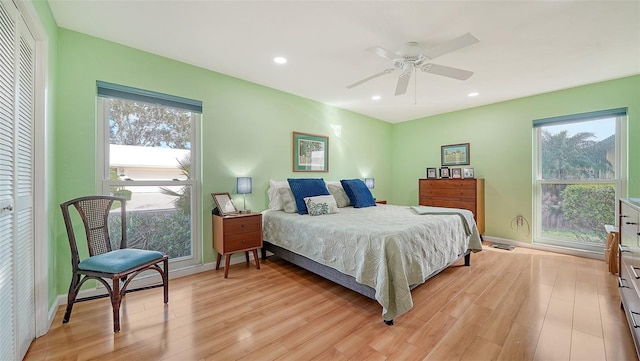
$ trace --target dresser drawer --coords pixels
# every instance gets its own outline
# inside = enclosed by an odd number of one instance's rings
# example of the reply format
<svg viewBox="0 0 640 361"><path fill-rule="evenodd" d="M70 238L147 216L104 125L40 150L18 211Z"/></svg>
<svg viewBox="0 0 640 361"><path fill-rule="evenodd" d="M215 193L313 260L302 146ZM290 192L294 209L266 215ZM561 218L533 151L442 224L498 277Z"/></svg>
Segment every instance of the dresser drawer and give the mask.
<svg viewBox="0 0 640 361"><path fill-rule="evenodd" d="M455 208L466 209L474 212L476 205L474 201L469 201L458 199L449 199L427 198L420 198L420 205L425 206L441 207L450 208Z"/></svg>
<svg viewBox="0 0 640 361"><path fill-rule="evenodd" d="M224 220L225 235L235 234L246 233L260 231L261 229L261 217L236 217L230 218Z"/></svg>
<svg viewBox="0 0 640 361"><path fill-rule="evenodd" d="M256 248L262 248L262 234L260 230L256 232L245 233L235 234L231 234L225 235L224 244L224 248L223 253L235 252L247 249Z"/></svg>
<svg viewBox="0 0 640 361"><path fill-rule="evenodd" d="M450 188L440 189L428 188L419 194L423 197L452 197L471 200L475 202L476 196L476 192L475 188L471 189L467 188Z"/></svg>

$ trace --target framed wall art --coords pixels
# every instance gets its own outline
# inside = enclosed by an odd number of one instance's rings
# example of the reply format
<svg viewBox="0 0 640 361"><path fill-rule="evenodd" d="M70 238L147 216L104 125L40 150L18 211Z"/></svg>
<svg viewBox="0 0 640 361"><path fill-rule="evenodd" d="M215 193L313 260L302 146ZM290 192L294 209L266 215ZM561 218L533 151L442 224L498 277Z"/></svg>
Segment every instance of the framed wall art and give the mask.
<svg viewBox="0 0 640 361"><path fill-rule="evenodd" d="M464 143L460 144L447 145L441 146L441 162L442 166L461 165L470 165L470 143Z"/></svg>
<svg viewBox="0 0 640 361"><path fill-rule="evenodd" d="M434 179L438 177L437 174L437 168L427 168L426 171L426 178L429 179Z"/></svg>
<svg viewBox="0 0 640 361"><path fill-rule="evenodd" d="M327 136L323 136L303 133L293 132L293 172L329 172L329 157L328 159L329 139Z"/></svg>

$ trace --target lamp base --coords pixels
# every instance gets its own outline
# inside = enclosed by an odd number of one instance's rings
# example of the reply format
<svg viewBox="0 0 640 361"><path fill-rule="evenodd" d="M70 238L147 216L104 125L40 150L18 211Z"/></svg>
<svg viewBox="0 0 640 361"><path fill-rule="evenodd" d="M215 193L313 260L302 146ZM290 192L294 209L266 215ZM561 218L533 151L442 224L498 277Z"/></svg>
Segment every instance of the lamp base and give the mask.
<svg viewBox="0 0 640 361"><path fill-rule="evenodd" d="M249 209L246 209L238 211L242 214L246 214L251 213L251 210Z"/></svg>

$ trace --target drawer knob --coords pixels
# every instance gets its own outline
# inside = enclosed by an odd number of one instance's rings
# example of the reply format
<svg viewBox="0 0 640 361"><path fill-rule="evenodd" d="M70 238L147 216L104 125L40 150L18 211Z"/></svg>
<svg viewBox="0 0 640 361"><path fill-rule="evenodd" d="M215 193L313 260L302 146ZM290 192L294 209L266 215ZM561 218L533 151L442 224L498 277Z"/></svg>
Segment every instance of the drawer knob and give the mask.
<svg viewBox="0 0 640 361"><path fill-rule="evenodd" d="M246 240L242 240L242 243L245 244L247 243Z"/></svg>
<svg viewBox="0 0 640 361"><path fill-rule="evenodd" d="M628 225L634 225L638 223L632 222L624 222Z"/></svg>

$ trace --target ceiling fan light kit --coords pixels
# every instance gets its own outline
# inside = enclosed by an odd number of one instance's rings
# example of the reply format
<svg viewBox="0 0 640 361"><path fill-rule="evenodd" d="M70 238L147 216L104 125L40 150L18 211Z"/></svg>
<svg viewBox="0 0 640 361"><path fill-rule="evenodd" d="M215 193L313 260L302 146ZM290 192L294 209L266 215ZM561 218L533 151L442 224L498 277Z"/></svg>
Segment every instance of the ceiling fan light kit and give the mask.
<svg viewBox="0 0 640 361"><path fill-rule="evenodd" d="M392 61L394 67L372 75L351 84L347 85L348 89L358 86L368 81L392 72L397 69L401 70L396 87L395 95L402 95L406 92L410 79L416 68L425 72L465 81L474 74L470 71L431 63L429 61L439 56L452 52L479 42L477 38L471 34L467 33L459 37L431 48L427 49L420 47L418 43L414 42L405 43L401 49L396 53L380 47L376 46L366 49L377 55Z"/></svg>

